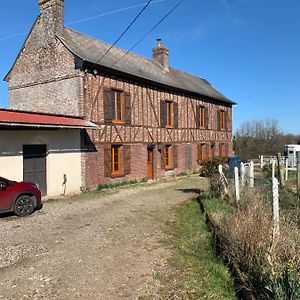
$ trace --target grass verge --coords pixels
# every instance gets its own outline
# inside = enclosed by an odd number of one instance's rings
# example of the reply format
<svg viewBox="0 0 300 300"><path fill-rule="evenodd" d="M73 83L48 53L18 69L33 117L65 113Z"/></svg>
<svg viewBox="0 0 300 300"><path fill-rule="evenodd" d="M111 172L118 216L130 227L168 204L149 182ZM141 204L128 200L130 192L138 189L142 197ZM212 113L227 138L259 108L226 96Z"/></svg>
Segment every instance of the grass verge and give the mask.
<svg viewBox="0 0 300 300"><path fill-rule="evenodd" d="M220 259L215 256L212 238L205 223L204 217L200 212L199 205L196 198L178 208L174 220L166 226L166 231L168 238L162 242L167 247L171 250L171 256L169 260L169 267L166 273L157 275L163 286L160 291L160 295L162 299L212 299L216 300L221 299L236 299L233 287L233 281L227 268Z"/></svg>

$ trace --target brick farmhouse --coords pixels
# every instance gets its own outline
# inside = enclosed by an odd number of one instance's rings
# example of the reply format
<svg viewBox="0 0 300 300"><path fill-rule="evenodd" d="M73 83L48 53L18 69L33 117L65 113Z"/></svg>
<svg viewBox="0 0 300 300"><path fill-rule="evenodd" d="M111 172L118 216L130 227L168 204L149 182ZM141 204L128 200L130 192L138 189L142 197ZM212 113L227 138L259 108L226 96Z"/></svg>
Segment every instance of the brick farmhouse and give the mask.
<svg viewBox="0 0 300 300"><path fill-rule="evenodd" d="M81 185L85 188L93 188L99 184L135 178L157 179L184 171L191 172L199 168L198 161L218 156L227 156L232 154L232 107L235 103L228 99L211 86L206 80L173 68L168 64L169 52L159 39L153 51L153 59L146 58L110 45L75 31L64 26L64 0L39 0L40 12L24 44L11 69L5 77L9 88L9 105L11 110L16 110L83 117L98 125L98 129L80 129L81 146Z"/></svg>

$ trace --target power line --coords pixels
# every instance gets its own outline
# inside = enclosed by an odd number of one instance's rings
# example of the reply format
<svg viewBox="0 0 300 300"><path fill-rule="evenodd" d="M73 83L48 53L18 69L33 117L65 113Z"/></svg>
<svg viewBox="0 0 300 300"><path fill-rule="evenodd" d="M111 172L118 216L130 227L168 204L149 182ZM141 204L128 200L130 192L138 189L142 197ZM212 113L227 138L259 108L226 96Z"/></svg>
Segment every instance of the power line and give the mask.
<svg viewBox="0 0 300 300"><path fill-rule="evenodd" d="M100 63L101 61L105 56L116 44L126 33L139 17L151 2L153 0L149 0L139 13L132 21L123 32L117 39L110 47L102 56L98 61L97 63Z"/></svg>
<svg viewBox="0 0 300 300"><path fill-rule="evenodd" d="M161 19L145 34L128 50L126 52L122 57L109 67L112 67L116 65L118 63L126 56L139 44L157 27L175 10L179 5L181 5L184 0L182 0L176 4L165 16Z"/></svg>

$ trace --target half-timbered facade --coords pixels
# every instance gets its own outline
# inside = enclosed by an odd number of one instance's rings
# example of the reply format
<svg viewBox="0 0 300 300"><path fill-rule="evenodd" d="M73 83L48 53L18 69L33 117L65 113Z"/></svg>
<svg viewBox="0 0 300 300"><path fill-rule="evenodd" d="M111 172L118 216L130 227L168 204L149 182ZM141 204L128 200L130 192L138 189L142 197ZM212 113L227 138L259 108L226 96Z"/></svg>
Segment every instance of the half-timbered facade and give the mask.
<svg viewBox="0 0 300 300"><path fill-rule="evenodd" d="M81 168L84 185L91 188L98 184L133 178L144 178L154 179L186 171L192 171L199 168L199 161L221 155L226 156L232 154L232 107L234 103L213 88L206 80L173 68L168 63L169 50L159 40L153 51L153 59L145 58L110 45L64 27L63 20L63 0L39 0L41 12L25 42L23 47L12 68L5 78L9 84L10 108L82 116L97 124L99 128L81 132Z"/></svg>

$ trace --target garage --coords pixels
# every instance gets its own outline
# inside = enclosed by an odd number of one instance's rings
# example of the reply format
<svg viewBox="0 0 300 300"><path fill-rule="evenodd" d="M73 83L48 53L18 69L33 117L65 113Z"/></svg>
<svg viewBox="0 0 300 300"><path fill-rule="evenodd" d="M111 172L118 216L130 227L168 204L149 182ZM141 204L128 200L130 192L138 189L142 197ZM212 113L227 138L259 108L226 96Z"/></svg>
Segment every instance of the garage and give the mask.
<svg viewBox="0 0 300 300"><path fill-rule="evenodd" d="M83 172L83 158L84 150L82 146L82 136L86 129L97 129L97 125L79 117L66 116L0 109L0 176L17 181L29 181L37 184L41 190L43 195L53 196L76 193L80 191L81 187L85 185L85 180Z"/></svg>

